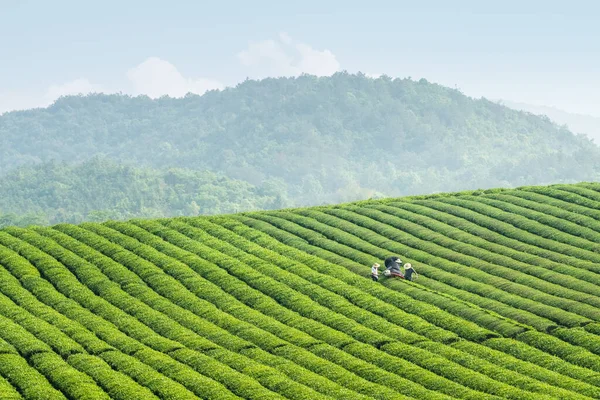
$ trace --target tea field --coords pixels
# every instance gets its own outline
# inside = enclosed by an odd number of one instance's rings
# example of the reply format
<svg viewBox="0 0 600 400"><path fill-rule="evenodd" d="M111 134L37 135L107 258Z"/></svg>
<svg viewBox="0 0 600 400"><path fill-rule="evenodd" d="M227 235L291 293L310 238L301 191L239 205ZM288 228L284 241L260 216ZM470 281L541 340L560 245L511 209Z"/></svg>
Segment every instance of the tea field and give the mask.
<svg viewBox="0 0 600 400"><path fill-rule="evenodd" d="M485 399L600 399L600 183L584 183L466 192L367 201L330 206L214 216L1 229L0 234L0 399ZM394 254L414 266L420 277L414 281L382 278L376 283L370 279L370 265Z"/></svg>

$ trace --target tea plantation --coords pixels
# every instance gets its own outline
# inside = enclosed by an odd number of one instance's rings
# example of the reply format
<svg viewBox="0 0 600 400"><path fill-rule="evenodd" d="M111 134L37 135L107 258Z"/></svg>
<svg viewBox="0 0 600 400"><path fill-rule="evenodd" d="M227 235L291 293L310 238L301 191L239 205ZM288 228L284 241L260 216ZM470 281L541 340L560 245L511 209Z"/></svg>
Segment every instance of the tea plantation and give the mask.
<svg viewBox="0 0 600 400"><path fill-rule="evenodd" d="M490 190L368 201L332 206L215 216L2 229L0 233L0 399L319 399L600 399L600 183L577 184ZM413 264L420 277L414 281L381 278L377 283L370 279L370 265L394 254Z"/></svg>

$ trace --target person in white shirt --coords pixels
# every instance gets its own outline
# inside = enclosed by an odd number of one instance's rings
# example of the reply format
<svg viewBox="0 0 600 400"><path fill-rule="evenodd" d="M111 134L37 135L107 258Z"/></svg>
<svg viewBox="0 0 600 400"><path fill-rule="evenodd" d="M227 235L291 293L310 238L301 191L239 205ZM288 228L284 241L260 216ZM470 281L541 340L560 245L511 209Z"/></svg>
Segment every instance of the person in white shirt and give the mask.
<svg viewBox="0 0 600 400"><path fill-rule="evenodd" d="M378 272L378 268L381 266L377 263L374 263L372 266L371 273L371 277L373 281L377 282L379 278Z"/></svg>

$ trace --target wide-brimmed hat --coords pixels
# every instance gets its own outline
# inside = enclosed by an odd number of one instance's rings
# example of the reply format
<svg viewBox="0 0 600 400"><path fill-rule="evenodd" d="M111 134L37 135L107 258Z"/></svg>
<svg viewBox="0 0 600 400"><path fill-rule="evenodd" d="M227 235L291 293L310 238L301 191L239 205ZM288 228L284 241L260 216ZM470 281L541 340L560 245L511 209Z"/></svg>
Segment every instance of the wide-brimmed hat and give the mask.
<svg viewBox="0 0 600 400"><path fill-rule="evenodd" d="M375 263L374 262L373 267L377 268L381 266L379 265L381 264Z"/></svg>
<svg viewBox="0 0 600 400"><path fill-rule="evenodd" d="M404 264L404 268L407 269L411 269L412 267L413 266L409 263L405 263L407 264Z"/></svg>

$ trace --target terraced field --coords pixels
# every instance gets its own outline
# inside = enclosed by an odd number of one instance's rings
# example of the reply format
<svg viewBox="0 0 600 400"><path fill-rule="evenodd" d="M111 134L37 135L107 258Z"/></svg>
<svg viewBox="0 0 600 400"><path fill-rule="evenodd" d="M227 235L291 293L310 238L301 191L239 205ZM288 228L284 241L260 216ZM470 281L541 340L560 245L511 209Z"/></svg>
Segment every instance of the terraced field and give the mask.
<svg viewBox="0 0 600 400"><path fill-rule="evenodd" d="M369 201L335 206L211 217L164 219L0 230L0 399L410 399L600 399L600 184L583 183ZM415 266L421 277L414 282L382 279L377 283L370 280L370 264L395 253Z"/></svg>

